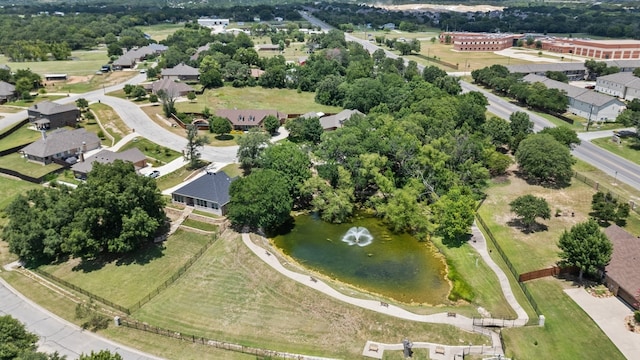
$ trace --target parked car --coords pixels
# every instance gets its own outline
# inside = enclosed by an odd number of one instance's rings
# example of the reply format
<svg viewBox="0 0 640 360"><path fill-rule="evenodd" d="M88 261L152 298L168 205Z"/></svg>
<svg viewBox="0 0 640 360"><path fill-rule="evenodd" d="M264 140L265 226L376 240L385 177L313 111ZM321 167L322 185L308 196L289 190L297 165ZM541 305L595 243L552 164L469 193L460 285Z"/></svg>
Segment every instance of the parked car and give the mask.
<svg viewBox="0 0 640 360"><path fill-rule="evenodd" d="M151 172L146 176L153 178L158 178L160 176L160 172L157 170L155 170Z"/></svg>

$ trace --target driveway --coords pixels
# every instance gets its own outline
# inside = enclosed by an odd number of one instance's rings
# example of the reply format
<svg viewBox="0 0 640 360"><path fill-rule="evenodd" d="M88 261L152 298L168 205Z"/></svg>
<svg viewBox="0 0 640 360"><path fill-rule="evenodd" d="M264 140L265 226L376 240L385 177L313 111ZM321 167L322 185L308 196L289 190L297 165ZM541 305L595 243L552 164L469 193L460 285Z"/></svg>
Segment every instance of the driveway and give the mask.
<svg viewBox="0 0 640 360"><path fill-rule="evenodd" d="M156 357L106 339L89 331L84 331L79 327L58 317L26 298L6 283L4 279L0 278L0 315L10 315L24 323L29 331L39 336L40 340L38 344L40 351L51 352L56 351L70 359L77 359L81 353L89 353L93 351L108 350L119 353L126 360L160 360L161 358Z"/></svg>
<svg viewBox="0 0 640 360"><path fill-rule="evenodd" d="M631 309L616 297L597 298L589 294L582 288L565 289L565 293L585 311L597 324L627 359L639 359L640 355L640 334L634 333L627 330L624 320L626 316L632 313Z"/></svg>

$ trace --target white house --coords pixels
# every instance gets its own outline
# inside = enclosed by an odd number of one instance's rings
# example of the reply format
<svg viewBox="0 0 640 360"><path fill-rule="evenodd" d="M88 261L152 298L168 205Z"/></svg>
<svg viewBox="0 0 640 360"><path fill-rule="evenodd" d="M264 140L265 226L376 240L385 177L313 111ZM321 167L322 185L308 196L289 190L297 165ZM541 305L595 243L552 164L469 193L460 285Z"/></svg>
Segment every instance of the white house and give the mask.
<svg viewBox="0 0 640 360"><path fill-rule="evenodd" d="M596 79L596 85L595 89L596 91L614 96L630 101L636 98L640 98L640 79L632 74L627 72L623 73L622 72L599 77Z"/></svg>
<svg viewBox="0 0 640 360"><path fill-rule="evenodd" d="M211 28L215 28L219 27L226 28L229 24L229 19L207 18L202 18L197 20L197 21L200 26Z"/></svg>

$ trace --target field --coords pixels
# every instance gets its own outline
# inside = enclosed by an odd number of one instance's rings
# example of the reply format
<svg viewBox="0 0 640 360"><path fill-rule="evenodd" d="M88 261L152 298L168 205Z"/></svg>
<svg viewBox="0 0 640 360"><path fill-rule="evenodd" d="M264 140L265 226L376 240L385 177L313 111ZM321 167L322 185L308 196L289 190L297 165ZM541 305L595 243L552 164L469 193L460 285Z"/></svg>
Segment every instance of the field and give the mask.
<svg viewBox="0 0 640 360"><path fill-rule="evenodd" d="M458 330L450 326L418 323L396 319L348 305L325 296L279 274L247 249L236 234L226 233L233 236L223 237L211 246L199 261L178 281L133 315L137 319L187 334L279 350L345 358L357 358L367 340L395 343L410 333L412 340L457 344L477 344L488 343L488 338Z"/></svg>
<svg viewBox="0 0 640 360"><path fill-rule="evenodd" d="M621 138L621 143L617 144L611 141L609 137L592 140L594 141L591 142L608 151L626 159L640 165L640 155L639 146L640 144L637 139L633 138Z"/></svg>
<svg viewBox="0 0 640 360"><path fill-rule="evenodd" d="M25 124L13 133L10 135L0 140L0 151L9 149L17 146L24 145L28 144L41 138L40 132L29 129L30 124ZM5 131L9 131L8 127Z"/></svg>
<svg viewBox="0 0 640 360"><path fill-rule="evenodd" d="M0 158L0 167L16 171L24 175L30 176L35 178L39 178L60 168L60 165L53 163L46 165L42 165L39 163L31 162L24 158L18 153L13 153Z"/></svg>
<svg viewBox="0 0 640 360"><path fill-rule="evenodd" d="M30 69L34 72L43 75L47 73L57 73L55 74L65 73L69 75L89 75L95 73L100 67L108 62L107 52L106 49L73 51L71 55L72 60L58 61L44 61L22 62L10 62L4 55L0 55L0 63L9 65L13 72L19 69Z"/></svg>
<svg viewBox="0 0 640 360"><path fill-rule="evenodd" d="M147 26L141 26L135 27L144 33L150 35L152 39L158 42L166 39L169 35L173 34L176 30L184 28L184 24L162 23L164 24L158 24Z"/></svg>
<svg viewBox="0 0 640 360"><path fill-rule="evenodd" d="M119 116L110 106L100 103L95 103L90 105L90 108L96 116L97 120L102 124L106 131L113 139L114 144L118 142L123 137L130 133L131 129L125 124Z"/></svg>
<svg viewBox="0 0 640 360"><path fill-rule="evenodd" d="M135 254L113 261L98 261L86 263L81 263L79 259L73 259L62 264L41 266L40 270L47 272L115 303L127 307L132 306L168 279L198 251L204 246L208 239L204 236L179 230L161 246L154 246L142 250Z"/></svg>
<svg viewBox="0 0 640 360"><path fill-rule="evenodd" d="M134 138L133 140L123 146L119 151L124 151L133 148L138 148L142 152L149 158L153 159L157 163L167 163L171 161L176 159L182 155L176 151L163 147L148 140L143 138Z"/></svg>

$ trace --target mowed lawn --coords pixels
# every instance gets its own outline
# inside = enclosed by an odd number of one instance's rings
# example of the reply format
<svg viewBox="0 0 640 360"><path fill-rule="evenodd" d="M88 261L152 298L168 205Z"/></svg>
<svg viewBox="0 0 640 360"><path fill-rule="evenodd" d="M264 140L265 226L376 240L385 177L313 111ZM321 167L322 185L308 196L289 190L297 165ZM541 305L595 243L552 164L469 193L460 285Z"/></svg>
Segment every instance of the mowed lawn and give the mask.
<svg viewBox="0 0 640 360"><path fill-rule="evenodd" d="M55 163L51 163L46 165L42 165L39 163L29 161L19 153L13 153L11 154L0 157L0 167L12 170L31 177L39 178L61 168L62 166Z"/></svg>
<svg viewBox="0 0 640 360"><path fill-rule="evenodd" d="M31 189L35 189L40 187L39 185L25 181L11 178L3 176L0 176L0 212L4 210L6 206L10 204L17 195L22 194L26 192ZM7 219L0 216L0 225Z"/></svg>
<svg viewBox="0 0 640 360"><path fill-rule="evenodd" d="M222 88L207 90L203 95L199 95L196 102L180 102L176 103L177 110L183 112L202 112L205 106L212 110L221 109L271 109L280 111L289 114L302 114L313 111L313 112L336 113L342 110L342 108L317 104L314 99L316 93L306 92L299 93L295 90L289 89L266 89L258 86L254 87L235 88L228 86Z"/></svg>
<svg viewBox="0 0 640 360"><path fill-rule="evenodd" d="M333 299L281 275L253 254L242 242L238 234L228 232L211 246L208 250L181 279L132 315L138 320L186 334L199 336L246 345L284 351L350 359L358 358L367 340L371 340L396 344L408 335L412 341L425 341L448 344L490 344L490 339L481 335L466 332L447 325L425 324L398 319L362 309Z"/></svg>
<svg viewBox="0 0 640 360"><path fill-rule="evenodd" d="M20 69L30 69L34 72L43 75L49 73L54 73L56 74L65 73L69 75L87 75L95 73L100 67L108 62L108 58L106 48L95 50L83 50L73 51L70 60L58 61L43 61L21 62L11 62L4 55L0 55L0 63L9 65L13 72Z"/></svg>
<svg viewBox="0 0 640 360"><path fill-rule="evenodd" d="M17 130L11 134L0 140L0 151L9 149L17 146L24 145L28 144L41 138L41 132L30 129L31 124L25 124ZM11 129L6 129L7 131Z"/></svg>
<svg viewBox="0 0 640 360"><path fill-rule="evenodd" d="M81 264L79 259L72 259L62 264L42 266L40 270L52 274L86 290L122 306L129 307L135 304L148 294L166 281L198 251L207 243L208 237L184 231L178 230L161 246L153 246L131 256L127 256L107 263L93 263Z"/></svg>
<svg viewBox="0 0 640 360"><path fill-rule="evenodd" d="M554 278L544 278L527 282L527 286L546 318L545 327L532 327L503 329L502 333L506 350L506 356L515 359L591 360L602 359L626 359L592 319L567 295L562 291L571 284ZM621 320L620 325L620 331L627 331Z"/></svg>

